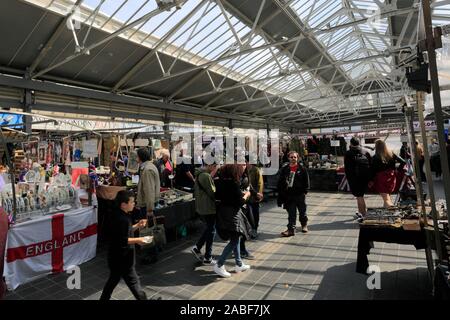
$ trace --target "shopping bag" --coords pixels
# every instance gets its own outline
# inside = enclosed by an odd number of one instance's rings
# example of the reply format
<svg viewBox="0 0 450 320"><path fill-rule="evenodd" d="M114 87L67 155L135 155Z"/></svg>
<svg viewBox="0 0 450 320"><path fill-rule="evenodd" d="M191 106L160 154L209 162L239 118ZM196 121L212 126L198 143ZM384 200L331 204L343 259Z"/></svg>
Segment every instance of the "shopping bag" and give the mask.
<svg viewBox="0 0 450 320"><path fill-rule="evenodd" d="M163 224L158 224L156 217L153 217L153 224L152 226L148 226L144 228L139 231L139 237L152 236L154 241L150 243L142 246L143 247L149 247L156 246L160 248L161 248L166 245L167 242L165 233L165 229Z"/></svg>

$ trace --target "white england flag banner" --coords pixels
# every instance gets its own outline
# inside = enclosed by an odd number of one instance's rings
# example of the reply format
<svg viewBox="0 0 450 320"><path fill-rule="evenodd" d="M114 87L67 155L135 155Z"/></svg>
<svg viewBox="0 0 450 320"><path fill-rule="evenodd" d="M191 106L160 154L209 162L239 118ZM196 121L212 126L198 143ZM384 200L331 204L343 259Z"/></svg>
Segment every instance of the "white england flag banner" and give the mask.
<svg viewBox="0 0 450 320"><path fill-rule="evenodd" d="M97 233L97 217L96 210L92 207L86 207L29 221L14 226L8 231L7 247L5 258L4 276L9 290L15 290L19 285L51 273L59 273L96 257Z"/></svg>

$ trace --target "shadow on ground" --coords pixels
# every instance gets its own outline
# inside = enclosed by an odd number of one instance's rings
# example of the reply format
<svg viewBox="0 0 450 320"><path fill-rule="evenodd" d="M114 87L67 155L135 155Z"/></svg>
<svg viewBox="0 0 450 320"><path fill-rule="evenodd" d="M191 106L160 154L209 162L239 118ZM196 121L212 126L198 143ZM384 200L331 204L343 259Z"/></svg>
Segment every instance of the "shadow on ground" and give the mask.
<svg viewBox="0 0 450 320"><path fill-rule="evenodd" d="M267 291L262 299L275 299L279 300L286 299L300 300L304 299L321 300L415 300L432 299L431 291L432 289L426 268L410 269L404 269L391 272L381 272L379 278L380 289L368 289L367 283L369 276L355 273L356 263L350 263L329 268L320 280L316 277L320 274L305 275L302 279L297 280L296 284L288 283L276 283Z"/></svg>
<svg viewBox="0 0 450 320"><path fill-rule="evenodd" d="M402 269L390 272L381 272L379 278L380 289L368 289L367 281L372 285L375 283L374 276L368 276L355 273L356 263L352 263L343 265L331 267L326 271L318 288L313 297L313 300L415 300L432 299L432 289L431 282L428 277L428 272L426 268L408 269Z"/></svg>

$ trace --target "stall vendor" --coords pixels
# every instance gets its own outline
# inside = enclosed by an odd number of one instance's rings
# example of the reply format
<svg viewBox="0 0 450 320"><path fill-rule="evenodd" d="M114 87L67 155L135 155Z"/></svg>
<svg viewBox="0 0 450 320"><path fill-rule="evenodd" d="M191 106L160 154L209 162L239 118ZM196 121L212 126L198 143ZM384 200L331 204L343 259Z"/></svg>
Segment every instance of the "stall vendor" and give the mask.
<svg viewBox="0 0 450 320"><path fill-rule="evenodd" d="M161 158L157 161L156 165L157 169L158 169L160 182L162 187L169 188L171 187L171 180L169 177L173 175L174 170L173 169L173 165L169 158L169 152L166 150L161 150Z"/></svg>

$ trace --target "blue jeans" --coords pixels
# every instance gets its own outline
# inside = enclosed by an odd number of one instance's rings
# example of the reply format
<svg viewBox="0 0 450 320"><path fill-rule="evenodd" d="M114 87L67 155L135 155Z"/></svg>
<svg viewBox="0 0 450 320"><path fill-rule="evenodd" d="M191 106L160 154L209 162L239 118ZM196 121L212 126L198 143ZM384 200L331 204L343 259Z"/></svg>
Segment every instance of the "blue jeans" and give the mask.
<svg viewBox="0 0 450 320"><path fill-rule="evenodd" d="M242 266L242 261L240 255L240 234L237 233L233 234L229 242L224 249L222 253L222 254L217 261L217 266L221 268L224 264L226 259L231 253L233 250L234 254L237 267L238 266Z"/></svg>
<svg viewBox="0 0 450 320"><path fill-rule="evenodd" d="M215 214L210 214L212 215L207 215L203 216L203 218L206 223L206 228L196 245L197 249L200 251L204 244L205 246L205 253L204 258L208 260L209 259L211 258L212 252L212 247L214 239L216 233L215 226L216 222L216 218Z"/></svg>

